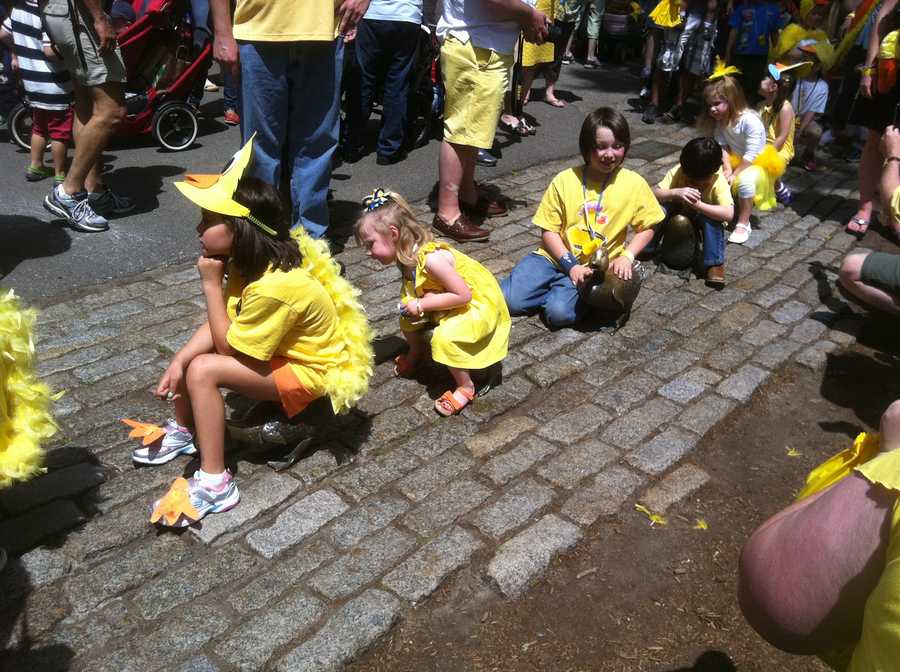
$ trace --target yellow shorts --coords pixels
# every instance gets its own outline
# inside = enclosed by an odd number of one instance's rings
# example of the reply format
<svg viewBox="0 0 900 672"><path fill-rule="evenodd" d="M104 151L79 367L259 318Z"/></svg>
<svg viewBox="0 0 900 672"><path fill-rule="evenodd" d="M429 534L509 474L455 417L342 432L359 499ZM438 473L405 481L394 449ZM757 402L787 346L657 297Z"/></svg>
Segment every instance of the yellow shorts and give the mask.
<svg viewBox="0 0 900 672"><path fill-rule="evenodd" d="M508 86L508 75L514 56L498 54L492 50L474 47L471 42L463 43L449 34L445 39L441 49L441 69L446 92L444 111L444 140L451 143L484 149L492 147L497 124L502 111L504 95Z"/></svg>

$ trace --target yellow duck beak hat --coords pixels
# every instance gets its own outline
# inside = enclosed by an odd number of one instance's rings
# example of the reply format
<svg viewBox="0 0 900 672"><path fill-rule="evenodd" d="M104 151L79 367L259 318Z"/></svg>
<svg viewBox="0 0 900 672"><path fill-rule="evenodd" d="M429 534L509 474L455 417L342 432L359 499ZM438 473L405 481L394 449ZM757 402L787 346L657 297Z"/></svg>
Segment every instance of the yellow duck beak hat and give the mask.
<svg viewBox="0 0 900 672"><path fill-rule="evenodd" d="M187 174L184 181L175 183L176 188L193 203L206 210L228 216L245 218L263 231L273 236L278 236L277 231L253 216L248 207L239 203L233 199L238 183L252 159L254 134L247 142L229 161L221 174Z"/></svg>
<svg viewBox="0 0 900 672"><path fill-rule="evenodd" d="M800 69L804 67L813 65L813 63L809 61L801 62L787 65L779 63L773 63L768 65L768 72L775 81L779 81L784 73Z"/></svg>

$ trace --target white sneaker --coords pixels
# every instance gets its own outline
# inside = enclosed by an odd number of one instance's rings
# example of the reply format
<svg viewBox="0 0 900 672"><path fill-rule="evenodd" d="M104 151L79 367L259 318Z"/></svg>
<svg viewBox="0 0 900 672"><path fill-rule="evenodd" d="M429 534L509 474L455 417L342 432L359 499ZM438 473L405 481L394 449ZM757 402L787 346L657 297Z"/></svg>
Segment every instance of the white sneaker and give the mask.
<svg viewBox="0 0 900 672"><path fill-rule="evenodd" d="M728 239L728 242L738 244L744 244L749 240L752 230L751 224L749 223L738 223Z"/></svg>
<svg viewBox="0 0 900 672"><path fill-rule="evenodd" d="M142 464L153 465L159 465L167 463L182 454L191 455L196 454L197 450L194 444L192 433L186 428L180 426L172 419L168 419L163 426L165 433L161 441L155 442L147 446L142 445L132 450L132 460Z"/></svg>
<svg viewBox="0 0 900 672"><path fill-rule="evenodd" d="M207 78L204 85L204 90L208 92L214 92L219 90L219 86Z"/></svg>
<svg viewBox="0 0 900 672"><path fill-rule="evenodd" d="M208 488L201 481L199 472L195 472L191 479L176 479L169 491L164 497L154 502L151 509L151 522L164 526L178 528L192 525L210 513L218 513L228 511L240 502L240 494L231 474L226 469L221 484L214 488Z"/></svg>

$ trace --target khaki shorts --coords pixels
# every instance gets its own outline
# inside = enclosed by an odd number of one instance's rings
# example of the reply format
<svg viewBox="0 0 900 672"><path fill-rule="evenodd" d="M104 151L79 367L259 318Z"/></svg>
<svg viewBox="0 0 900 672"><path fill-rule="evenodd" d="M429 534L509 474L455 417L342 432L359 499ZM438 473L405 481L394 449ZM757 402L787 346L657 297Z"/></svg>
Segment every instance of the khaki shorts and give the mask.
<svg viewBox="0 0 900 672"><path fill-rule="evenodd" d="M513 55L502 55L491 50L475 47L470 42L464 43L449 35L445 39L441 49L441 69L446 92L444 114L444 140L450 143L484 149L492 147L497 124L503 107L503 100L508 84L508 74L513 62Z"/></svg>
<svg viewBox="0 0 900 672"><path fill-rule="evenodd" d="M79 0L41 0L40 5L46 31L62 57L66 67L76 83L85 86L96 86L108 83L121 83L126 81L125 67L118 48L103 55L98 54L99 42L89 13ZM70 5L77 9L74 22L70 10Z"/></svg>

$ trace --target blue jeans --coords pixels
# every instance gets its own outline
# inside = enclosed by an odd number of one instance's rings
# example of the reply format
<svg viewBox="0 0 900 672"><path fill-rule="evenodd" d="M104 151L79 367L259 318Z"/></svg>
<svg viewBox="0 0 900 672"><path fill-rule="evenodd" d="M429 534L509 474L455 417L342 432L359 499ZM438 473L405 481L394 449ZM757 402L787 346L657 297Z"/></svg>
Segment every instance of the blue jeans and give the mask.
<svg viewBox="0 0 900 672"><path fill-rule="evenodd" d="M190 0L192 18L194 26L193 39L194 53L198 55L212 38L212 25L209 7L209 0ZM240 114L240 107L239 92L230 71L222 69L224 110L235 110ZM209 58L206 68L197 73L194 89L189 96L189 103L198 107L204 95L204 88L209 68L212 64L212 58Z"/></svg>
<svg viewBox="0 0 900 672"><path fill-rule="evenodd" d="M327 200L332 158L338 142L340 114L340 85L343 54L343 38L327 42L241 42L239 46L242 75L242 130L245 143L255 132L255 158L250 168L251 174L275 186L280 186L283 166L290 171L290 189L294 226L303 226L313 237L323 237L328 232L329 220Z"/></svg>
<svg viewBox="0 0 900 672"><path fill-rule="evenodd" d="M360 148L364 144L366 127L379 82L384 82L382 125L379 136L377 152L379 156L390 157L401 151L405 135L411 68L415 60L420 34L420 25L408 22L364 19L359 23L355 47L360 79L360 89L357 95L347 95L353 101L348 106L349 141L352 148Z"/></svg>
<svg viewBox="0 0 900 672"><path fill-rule="evenodd" d="M703 262L704 267L723 265L725 261L725 249L726 245L725 230L721 223L694 212L688 217L698 225L702 236ZM661 239L665 234L668 218L656 226L654 238L645 248L644 252L651 253L655 250Z"/></svg>
<svg viewBox="0 0 900 672"><path fill-rule="evenodd" d="M581 300L578 291L570 278L546 258L534 253L529 253L513 268L509 276L500 283L510 314L514 316L530 314L542 310L542 317L547 326L554 329L573 325L583 319L589 310L589 306Z"/></svg>

